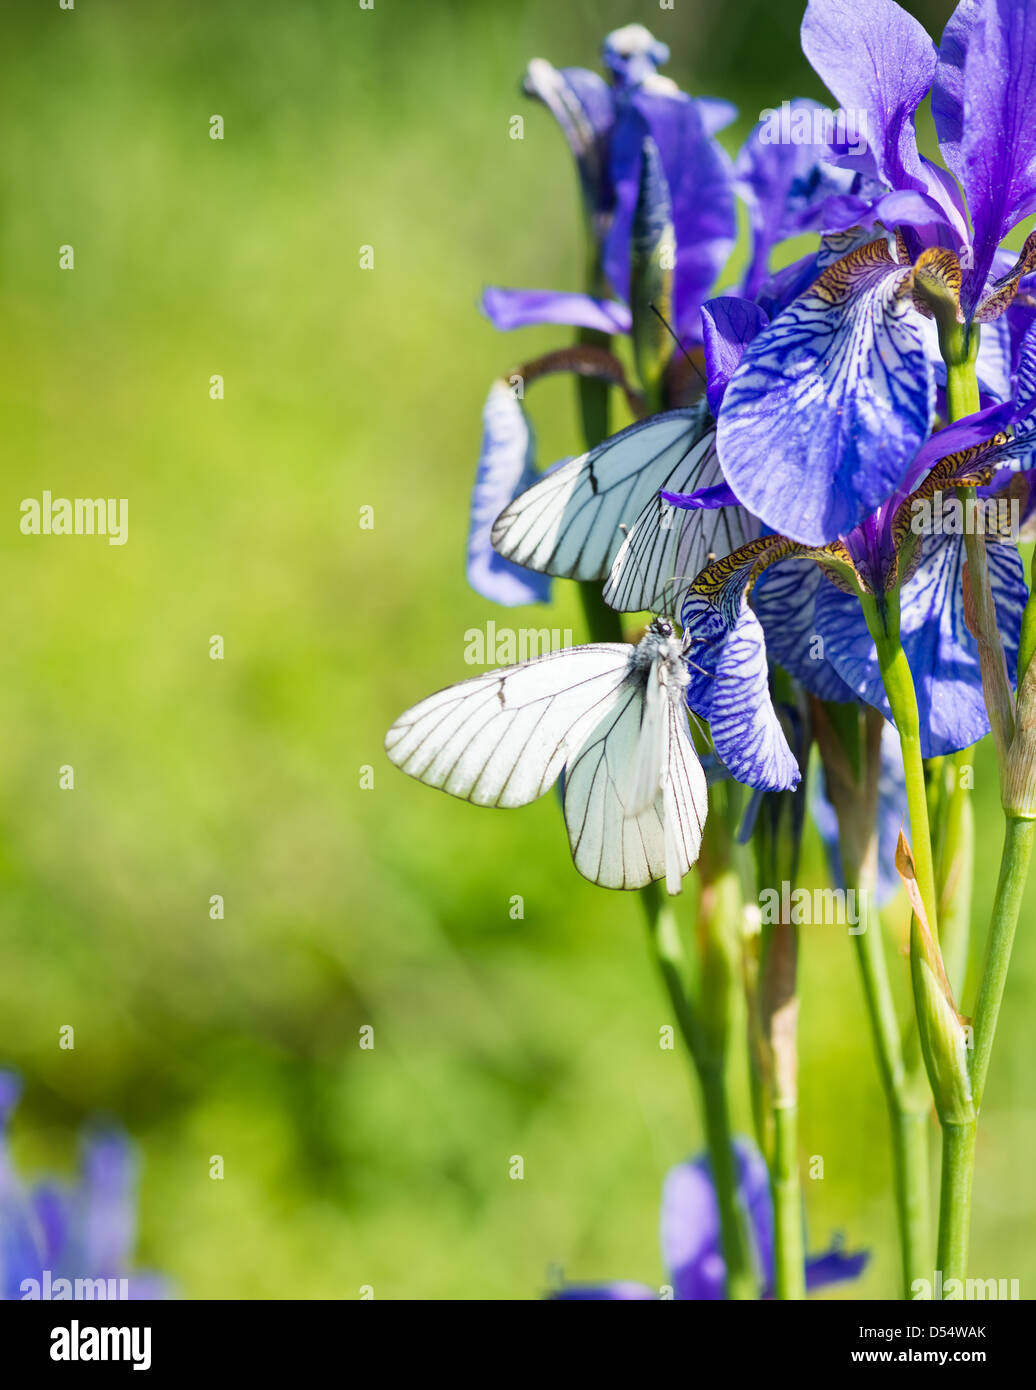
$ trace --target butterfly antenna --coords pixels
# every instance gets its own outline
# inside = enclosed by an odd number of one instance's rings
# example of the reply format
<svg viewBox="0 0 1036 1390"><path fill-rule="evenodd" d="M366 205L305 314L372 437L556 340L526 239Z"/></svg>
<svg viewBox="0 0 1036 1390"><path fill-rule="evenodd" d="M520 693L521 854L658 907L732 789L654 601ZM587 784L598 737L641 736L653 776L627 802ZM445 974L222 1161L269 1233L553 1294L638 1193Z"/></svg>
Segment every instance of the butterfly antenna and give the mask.
<svg viewBox="0 0 1036 1390"><path fill-rule="evenodd" d="M655 304L653 302L648 305L663 325L684 357L691 366L700 380L703 387L707 388L708 383L697 364L684 347L679 337L671 325Z"/></svg>

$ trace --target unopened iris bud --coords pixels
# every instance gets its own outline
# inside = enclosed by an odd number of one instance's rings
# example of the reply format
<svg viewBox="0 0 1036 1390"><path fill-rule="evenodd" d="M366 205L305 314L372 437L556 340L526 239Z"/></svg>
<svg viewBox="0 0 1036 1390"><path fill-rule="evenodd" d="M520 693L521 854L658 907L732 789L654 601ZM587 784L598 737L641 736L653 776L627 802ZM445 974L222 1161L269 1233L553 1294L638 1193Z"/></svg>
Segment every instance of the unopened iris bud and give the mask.
<svg viewBox="0 0 1036 1390"><path fill-rule="evenodd" d="M662 378L673 347L666 324L672 323L673 284L676 256L676 246L670 195L658 148L652 138L644 139L638 196L633 220L631 242L631 301L633 346L638 375L649 402L659 409Z"/></svg>

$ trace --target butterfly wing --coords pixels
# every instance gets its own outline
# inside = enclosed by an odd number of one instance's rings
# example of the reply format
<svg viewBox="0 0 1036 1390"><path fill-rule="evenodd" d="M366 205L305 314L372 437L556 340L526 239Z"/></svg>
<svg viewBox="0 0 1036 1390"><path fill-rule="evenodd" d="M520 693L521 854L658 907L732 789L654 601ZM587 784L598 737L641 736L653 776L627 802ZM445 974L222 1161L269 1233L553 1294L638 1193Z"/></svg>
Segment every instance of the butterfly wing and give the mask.
<svg viewBox="0 0 1036 1390"><path fill-rule="evenodd" d="M613 563L604 591L604 600L617 611L679 611L680 604L670 585L673 578L685 578L684 589L713 558L720 559L761 533L760 523L741 507L692 510L675 508L661 498L656 488L630 527ZM692 448L687 451L660 487L670 492L687 493L724 482L717 455L715 425L710 426Z"/></svg>
<svg viewBox="0 0 1036 1390"><path fill-rule="evenodd" d="M530 803L548 790L577 748L614 705L629 677L632 646L601 643L566 649L512 667L492 671L435 693L403 714L387 732L385 748L390 760L410 776L475 804L512 808Z"/></svg>
<svg viewBox="0 0 1036 1390"><path fill-rule="evenodd" d="M535 571L585 581L604 580L625 538L621 525L631 525L661 488L682 477L681 463L694 451L707 424L700 408L675 410L632 425L585 454L551 471L516 499L499 515L492 531L492 546L504 557Z"/></svg>
<svg viewBox="0 0 1036 1390"><path fill-rule="evenodd" d="M658 737L643 728L647 688L643 681L630 681L566 769L565 813L574 862L583 876L608 888L637 889L664 876L669 893L679 893L684 876L698 856L707 803L705 778L689 735L681 694L663 688ZM635 760L648 757L651 747L659 760L645 776L654 783L654 797L639 813L633 798L643 786Z"/></svg>

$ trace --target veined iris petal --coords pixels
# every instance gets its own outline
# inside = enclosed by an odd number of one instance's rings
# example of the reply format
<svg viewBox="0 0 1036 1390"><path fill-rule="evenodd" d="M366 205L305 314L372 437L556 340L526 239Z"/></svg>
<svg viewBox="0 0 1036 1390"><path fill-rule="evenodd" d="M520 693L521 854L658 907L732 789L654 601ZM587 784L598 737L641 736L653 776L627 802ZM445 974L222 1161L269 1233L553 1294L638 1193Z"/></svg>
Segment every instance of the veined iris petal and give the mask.
<svg viewBox="0 0 1036 1390"><path fill-rule="evenodd" d="M966 0L951 17L944 35L931 106L944 158L963 183L974 231L972 263L967 272L962 295L962 306L969 316L982 297L997 247L1008 231L1036 209L1036 126L1032 118L1032 101L1036 86L1036 8L1019 0L985 0L980 4Z"/></svg>
<svg viewBox="0 0 1036 1390"><path fill-rule="evenodd" d="M729 383L718 418L718 446L723 473L741 501L773 529L808 545L821 545L848 531L890 495L930 430L934 399L934 381L918 314L910 302L913 269L893 262L883 241L863 246L834 263L751 343Z"/></svg>
<svg viewBox="0 0 1036 1390"><path fill-rule="evenodd" d="M965 547L961 534L925 535L923 556L915 574L904 583L900 597L900 638L913 676L921 715L922 752L927 758L953 752L977 742L989 731L989 725L983 697L977 645L965 622L962 588ZM825 656L856 696L891 716L874 647L856 598L827 585L818 590L815 613L817 633L823 637ZM1003 542L987 545L989 573L1009 671L1016 669L1022 610L1027 596L1024 568L1014 546Z"/></svg>
<svg viewBox="0 0 1036 1390"><path fill-rule="evenodd" d="M693 638L689 654L691 679L687 692L688 705L708 721L716 752L736 780L760 790L786 790L797 786L802 777L770 698L766 647L762 628L754 612L745 602L732 630L716 625L716 609L705 599L692 595L685 601L681 617L685 632Z"/></svg>

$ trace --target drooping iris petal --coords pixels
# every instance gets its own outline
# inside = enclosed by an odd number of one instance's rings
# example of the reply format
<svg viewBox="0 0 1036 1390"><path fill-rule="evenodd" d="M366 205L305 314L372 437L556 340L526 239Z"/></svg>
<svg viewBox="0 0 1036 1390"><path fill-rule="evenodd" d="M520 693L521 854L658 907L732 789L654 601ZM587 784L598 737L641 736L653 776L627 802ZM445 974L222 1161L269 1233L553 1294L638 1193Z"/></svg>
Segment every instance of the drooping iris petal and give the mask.
<svg viewBox="0 0 1036 1390"><path fill-rule="evenodd" d="M526 94L542 101L555 117L575 158L585 203L591 212L603 212L611 205L611 191L607 151L615 115L613 90L597 73L581 68L557 69L544 59L533 59L528 66L523 86Z"/></svg>
<svg viewBox="0 0 1036 1390"><path fill-rule="evenodd" d="M865 113L867 138L879 176L893 189L927 190L916 140L913 115L930 88L937 61L935 46L921 24L892 0L810 0L801 27L802 48L808 60L845 110Z"/></svg>
<svg viewBox="0 0 1036 1390"><path fill-rule="evenodd" d="M901 591L901 640L914 680L919 705L923 756L930 757L955 752L978 741L989 731L976 643L965 623L962 588L965 547L961 534L925 535L921 563ZM856 694L891 718L874 647L856 599L829 586L817 592L816 619L828 660ZM1024 568L1016 550L1010 544L988 543L987 550L990 579L1009 672L1016 670L1022 611L1027 595Z"/></svg>
<svg viewBox="0 0 1036 1390"><path fill-rule="evenodd" d="M611 142L611 166L616 205L604 248L603 265L612 288L619 297L628 301L630 278L630 240L639 187L644 139L650 136L657 146L669 190L677 247L673 294L676 331L685 339L698 340L700 307L732 250L736 236L736 214L731 163L720 145L708 135L697 103L676 89L657 90L657 84L646 84L629 93L620 110Z"/></svg>
<svg viewBox="0 0 1036 1390"><path fill-rule="evenodd" d="M933 111L945 158L963 184L973 224L973 260L965 276L961 298L964 311L969 315L981 298L997 247L1008 231L1036 210L1036 125L1032 118L1033 95L1036 90L1036 8L1022 0L983 0L982 4L965 3L951 19L933 96Z"/></svg>
<svg viewBox="0 0 1036 1390"><path fill-rule="evenodd" d="M688 705L708 721L716 753L736 780L760 790L785 790L797 786L802 777L773 706L770 694L765 640L757 616L745 602L733 630L728 628L708 601L691 594L685 602L681 618L684 629L693 638L689 654L690 682L687 692Z"/></svg>
<svg viewBox="0 0 1036 1390"><path fill-rule="evenodd" d="M734 296L723 296L706 302L701 309L702 332L707 384L706 393L708 405L714 416L718 415L720 405L731 375L739 364L747 346L769 322L766 313L752 301Z"/></svg>
<svg viewBox="0 0 1036 1390"><path fill-rule="evenodd" d="M729 383L718 419L718 448L724 475L744 504L775 530L809 545L822 545L848 531L890 496L930 431L935 386L918 313L909 300L912 269L893 262L883 241L866 244L835 262L750 344Z"/></svg>
<svg viewBox="0 0 1036 1390"><path fill-rule="evenodd" d="M707 1158L702 1157L669 1170L663 1186L661 1221L661 1243L664 1264L670 1273L676 1300L723 1300L726 1272L721 1250L719 1211ZM738 1194L749 1219L749 1225L761 1268L772 1268L772 1220L766 1164L758 1153L744 1141L735 1140L733 1146L738 1169Z"/></svg>
<svg viewBox="0 0 1036 1390"><path fill-rule="evenodd" d="M483 411L483 431L480 455L472 497L467 562L467 575L469 584L484 597L507 606L548 601L550 578L512 563L493 551L490 538L494 522L510 501L533 482L535 475L533 463L534 448L532 432L523 410L507 383L498 380L492 386Z"/></svg>
<svg viewBox="0 0 1036 1390"><path fill-rule="evenodd" d="M582 293L490 287L483 292L482 309L495 327L503 331L539 324L555 324L594 329L610 335L628 333L632 324L628 307L615 301L594 298Z"/></svg>

